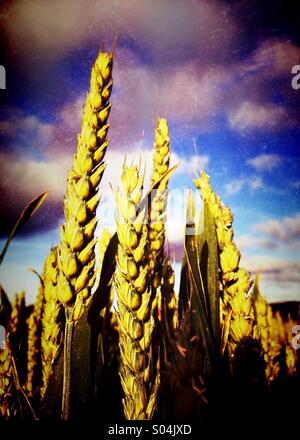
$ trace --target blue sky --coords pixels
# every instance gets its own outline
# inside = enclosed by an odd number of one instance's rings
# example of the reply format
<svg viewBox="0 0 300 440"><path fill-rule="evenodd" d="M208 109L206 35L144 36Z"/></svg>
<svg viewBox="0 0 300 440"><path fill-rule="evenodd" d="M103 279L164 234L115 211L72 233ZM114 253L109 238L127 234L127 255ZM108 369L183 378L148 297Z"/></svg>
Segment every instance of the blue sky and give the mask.
<svg viewBox="0 0 300 440"><path fill-rule="evenodd" d="M181 195L181 201L169 206L168 239L178 265L182 252L182 234L184 219L184 191L193 187L192 179L203 167L210 176L213 188L231 208L234 214L235 237L242 254L242 264L253 273L261 271L264 292L271 301L300 299L300 164L299 91L292 88L292 66L300 64L300 45L296 35L297 22L289 2L177 0L69 1L5 1L0 10L2 39L5 43L0 64L5 66L7 74L7 90L1 90L0 129L0 232L3 239L25 204L41 191L48 190L49 196L40 211L11 246L0 273L1 281L10 295L25 287L30 302L35 296L37 281L27 268L33 267L40 271L50 246L59 240L58 225L62 220L62 199L64 194L66 174L76 147L76 134L80 130L81 110L89 83L90 68L100 46L109 50L117 32L118 40L113 73L114 83L109 137L111 142L106 156L107 168L101 188L107 199L99 210L100 222L99 235L103 227L114 228L114 205L110 184L117 185L124 155L138 159L143 132L143 158L147 161L149 178L155 115L168 116L173 154L172 163L182 163L170 183L171 192Z"/></svg>

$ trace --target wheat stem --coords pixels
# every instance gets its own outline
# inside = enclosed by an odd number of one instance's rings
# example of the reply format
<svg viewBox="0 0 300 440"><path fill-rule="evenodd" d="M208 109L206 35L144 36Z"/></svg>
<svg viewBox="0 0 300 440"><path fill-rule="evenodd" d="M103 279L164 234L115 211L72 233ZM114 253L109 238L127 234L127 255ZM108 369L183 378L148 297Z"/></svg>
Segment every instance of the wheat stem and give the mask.
<svg viewBox="0 0 300 440"><path fill-rule="evenodd" d="M63 375L63 380L62 403L62 407L61 416L62 420L69 420L70 414L71 390L71 384L72 362L72 343L74 326L74 322L71 320L72 316L70 310L66 309L66 321L64 343L64 352Z"/></svg>

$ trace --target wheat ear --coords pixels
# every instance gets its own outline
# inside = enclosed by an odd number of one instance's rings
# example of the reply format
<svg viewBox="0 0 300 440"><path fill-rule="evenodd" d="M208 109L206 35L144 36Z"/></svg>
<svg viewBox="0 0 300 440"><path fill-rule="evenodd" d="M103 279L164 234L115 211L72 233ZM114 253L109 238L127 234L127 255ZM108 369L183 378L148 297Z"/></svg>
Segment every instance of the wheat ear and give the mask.
<svg viewBox="0 0 300 440"><path fill-rule="evenodd" d="M17 411L15 403L15 392L13 372L13 368L11 358L11 353L8 347L0 350L0 421L2 419L7 420L16 415Z"/></svg>
<svg viewBox="0 0 300 440"><path fill-rule="evenodd" d="M6 348L0 350L0 414L3 419L7 419L17 415L18 409L15 383L20 379L14 376L19 374L20 366L24 366L23 351L21 345L21 341L24 337L25 313L25 293L23 290L20 294L15 294L12 304L12 307L10 317L6 331ZM23 367L22 376L26 377L26 372ZM14 364L16 367L16 362L18 369L14 369Z"/></svg>
<svg viewBox="0 0 300 440"><path fill-rule="evenodd" d="M83 111L82 126L81 132L78 137L77 148L72 167L68 176L66 195L64 201L65 224L61 228L61 241L58 251L59 255L58 262L59 271L58 278L58 298L69 311L69 319L76 322L83 313L84 308L90 297L95 278L95 243L94 232L97 224L96 211L99 201L98 187L101 180L105 167L103 160L108 143L107 134L109 126L107 122L111 107L109 102L112 86L112 79L111 74L114 55L100 51L92 68L89 93L88 93Z"/></svg>
<svg viewBox="0 0 300 440"><path fill-rule="evenodd" d="M284 323L278 311L276 316L274 317L280 320L281 326L280 325L281 330L282 339L285 343L285 359L287 374L292 376L297 373L297 350L293 347L292 343L293 333L293 327L298 323L293 321L290 314L289 314L286 322ZM284 339L282 338L284 334Z"/></svg>
<svg viewBox="0 0 300 440"><path fill-rule="evenodd" d="M44 307L45 296L44 295L44 291L43 274L40 280L40 282L36 299L33 310L28 320L28 336L27 359L27 375L26 388L28 396L31 397L36 394L40 386L38 375L41 367L40 362L41 334L41 325ZM45 268L44 266L43 273L44 275Z"/></svg>
<svg viewBox="0 0 300 440"><path fill-rule="evenodd" d="M43 278L45 302L44 307L44 312L42 318L41 348L42 364L42 373L41 396L43 399L51 376L53 371L53 366L59 352L63 340L64 320L63 307L57 296L57 278L58 274L57 261L57 248L53 247L46 259Z"/></svg>
<svg viewBox="0 0 300 440"><path fill-rule="evenodd" d="M94 234L97 223L96 212L100 197L98 189L105 167L103 160L108 145L107 134L109 126L107 122L111 107L109 100L112 88L112 74L113 54L100 51L91 71L90 87L83 110L82 128L77 141L77 150L68 177L66 194L64 200L65 224L61 226L61 240L58 250L58 277L57 286L58 298L65 308L66 322L64 344L64 372L62 406L62 419L69 419L70 406L71 364L71 350L74 325L82 316L91 296L91 291L96 278L95 265L95 248L96 240Z"/></svg>
<svg viewBox="0 0 300 440"><path fill-rule="evenodd" d="M111 233L106 229L103 229L102 233L98 240L98 257L99 261L97 270L98 278L100 278L102 270L105 253L112 237Z"/></svg>
<svg viewBox="0 0 300 440"><path fill-rule="evenodd" d="M222 295L223 306L222 309L225 316L223 317L223 334L228 333L228 347L230 356L233 357L236 346L245 338L253 335L253 314L251 300L248 293L252 283L250 279L250 273L244 269L239 267L240 257L240 253L233 239L233 217L229 208L223 205L219 197L216 196L211 187L209 179L206 173L202 170L200 178L194 181L197 188L201 190L202 196L208 203L215 219L215 224L217 235L220 259L219 264L221 273ZM228 332L224 330L225 325L228 329Z"/></svg>
<svg viewBox="0 0 300 440"><path fill-rule="evenodd" d="M278 329L273 316L271 307L266 300L261 294L259 290L259 275L257 273L254 288L253 302L254 304L254 315L256 320L258 337L260 339L264 354L265 366L265 371L266 379L270 385L278 375L280 370L280 365L279 361L274 359L280 354L281 346Z"/></svg>
<svg viewBox="0 0 300 440"><path fill-rule="evenodd" d="M163 264L162 271L162 276L160 290L161 288L162 305L161 309L162 309L163 316L162 323L167 324L170 331L173 332L177 329L179 324L178 315L178 297L175 293L174 287L175 283L175 276L174 271L171 265L170 257L166 257Z"/></svg>
<svg viewBox="0 0 300 440"><path fill-rule="evenodd" d="M119 242L117 258L117 264L114 283L117 292L118 304L118 321L120 333L120 353L121 357L120 376L124 394L123 405L126 419L151 419L155 409L159 383L159 374L154 375L154 369L152 363L152 335L154 324L154 320L151 314L151 290L148 286L149 276L146 248L147 244L147 232L145 208L139 211L139 205L142 197L143 179L140 175L139 170L135 165L127 167L124 162L121 184L116 193L117 209L117 230Z"/></svg>
<svg viewBox="0 0 300 440"><path fill-rule="evenodd" d="M167 197L168 182L166 179L151 196L151 204L148 235L149 245L149 266L151 271L153 288L157 289L161 282L161 275L164 256L165 229ZM170 140L168 124L167 120L162 118L158 118L155 133L155 139L153 149L153 164L151 182L152 187L158 180L162 178L169 168L170 160Z"/></svg>

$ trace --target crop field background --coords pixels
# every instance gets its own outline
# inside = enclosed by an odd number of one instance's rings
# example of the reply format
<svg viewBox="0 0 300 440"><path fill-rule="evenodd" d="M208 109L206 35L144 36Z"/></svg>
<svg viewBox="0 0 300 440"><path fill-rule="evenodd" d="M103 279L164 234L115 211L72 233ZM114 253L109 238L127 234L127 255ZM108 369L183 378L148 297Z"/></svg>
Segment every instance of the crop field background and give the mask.
<svg viewBox="0 0 300 440"><path fill-rule="evenodd" d="M208 422L217 415L226 422L234 414L247 420L255 404L257 417L267 409L275 415L294 416L299 389L300 303L300 151L299 147L300 45L292 2L175 0L153 1L55 1L2 1L0 9L2 51L1 55L0 130L0 420L96 420L100 413L103 420L172 420Z"/></svg>

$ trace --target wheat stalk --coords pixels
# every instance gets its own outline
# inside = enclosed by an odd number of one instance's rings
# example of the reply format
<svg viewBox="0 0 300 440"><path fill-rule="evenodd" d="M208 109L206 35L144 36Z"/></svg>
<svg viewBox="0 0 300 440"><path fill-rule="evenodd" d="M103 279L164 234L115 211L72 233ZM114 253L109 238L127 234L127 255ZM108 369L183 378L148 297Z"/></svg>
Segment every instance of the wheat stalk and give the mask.
<svg viewBox="0 0 300 440"><path fill-rule="evenodd" d="M199 179L195 179L195 186L201 190L203 199L208 202L214 217L219 249L219 262L221 274L222 296L223 305L221 308L224 314L223 319L223 330L222 332L225 337L225 343L222 344L224 349L226 341L228 341L228 348L231 359L237 346L245 337L253 336L254 324L251 300L248 294L252 283L250 279L250 273L244 269L239 267L240 257L240 253L233 239L233 217L229 208L223 205L219 197L216 196L211 187L209 178L203 170Z"/></svg>
<svg viewBox="0 0 300 440"><path fill-rule="evenodd" d="M62 419L68 419L70 406L71 364L71 349L74 324L80 319L91 297L91 291L96 278L95 265L95 247L96 241L94 234L97 223L96 212L100 197L98 189L105 167L103 160L108 145L107 134L109 126L107 122L111 107L109 100L112 88L112 74L113 54L100 51L91 71L90 89L83 109L82 128L77 141L77 150L68 177L66 194L64 200L65 224L61 226L61 240L58 250L58 266L59 270L57 284L58 298L65 308L66 319L64 349L64 371L62 409Z"/></svg>
<svg viewBox="0 0 300 440"><path fill-rule="evenodd" d="M151 197L151 204L148 235L149 245L149 267L151 271L153 288L157 289L161 282L161 274L164 255L165 230L166 214L167 197L168 179L161 184L157 190L152 192ZM168 124L167 120L159 117L157 121L157 126L155 130L155 139L153 149L153 165L151 181L152 188L156 182L163 177L166 172L168 171L170 162L170 140Z"/></svg>
<svg viewBox="0 0 300 440"><path fill-rule="evenodd" d="M287 343L285 349L285 361L287 370L287 374L291 376L295 375L297 371L297 357L296 350L289 344L291 343Z"/></svg>
<svg viewBox="0 0 300 440"><path fill-rule="evenodd" d="M16 366L16 374L18 374L18 380L21 386L26 385L27 373L27 330L26 315L27 315L25 299L25 290L14 296L10 318L6 331L7 344L11 351L11 354Z"/></svg>
<svg viewBox="0 0 300 440"><path fill-rule="evenodd" d="M106 229L103 229L102 233L98 240L98 254L99 262L97 271L98 273L98 279L99 277L100 279L102 270L104 257L108 246L110 241L112 237L111 233Z"/></svg>
<svg viewBox="0 0 300 440"><path fill-rule="evenodd" d="M259 285L260 275L257 273L254 286L254 292L252 297L254 309L254 315L257 325L257 335L261 342L264 354L265 366L265 373L267 381L269 384L273 382L280 372L280 364L278 357L282 350L285 338L282 320L279 315L274 318L271 306L268 303L264 297L260 294Z"/></svg>
<svg viewBox="0 0 300 440"><path fill-rule="evenodd" d="M14 376L21 372L24 377L25 375L24 367L20 372L20 368L24 366L23 349L21 341L24 337L25 311L25 292L23 291L20 293L14 295L10 317L6 330L6 348L0 350L0 413L3 419L8 419L17 414L18 410L16 395L16 386L15 382L20 380L19 378ZM14 366L17 362L18 369L14 371ZM14 358L16 362L13 361Z"/></svg>
<svg viewBox="0 0 300 440"><path fill-rule="evenodd" d="M27 361L27 373L26 390L29 397L31 397L37 392L37 388L35 386L35 381L37 374L38 357L39 355L38 346L38 342L37 322L34 315L34 312L32 312L28 320L28 338Z"/></svg>
<svg viewBox="0 0 300 440"><path fill-rule="evenodd" d="M292 347L292 337L293 335L292 331L292 327L297 323L292 320L290 313L286 322L284 323L278 311L276 318L279 319L281 324L280 328L281 330L281 338L285 343L285 359L287 374L292 376L297 373L297 354L296 350Z"/></svg>
<svg viewBox="0 0 300 440"><path fill-rule="evenodd" d="M16 415L17 411L15 404L15 394L14 381L11 358L11 354L9 348L0 349L0 421L1 418L6 420Z"/></svg>
<svg viewBox="0 0 300 440"><path fill-rule="evenodd" d="M174 287L175 281L175 276L174 271L171 265L170 258L171 257L167 257L163 263L162 272L161 284L159 288L161 289L162 306L161 307L163 319L162 320L164 324L168 324L168 327L172 333L178 328L179 321L178 318L178 297L175 293Z"/></svg>
<svg viewBox="0 0 300 440"><path fill-rule="evenodd" d="M28 336L27 359L27 374L26 389L29 397L31 397L37 393L40 384L39 383L38 375L40 367L41 331L41 322L43 313L44 303L45 298L44 295L44 285L41 277L38 292L34 306L34 308L28 320Z"/></svg>
<svg viewBox="0 0 300 440"><path fill-rule="evenodd" d="M7 331L7 335L11 346L15 346L14 340L16 339L18 340L21 336L20 332L21 328L20 327L24 316L25 310L25 291L21 291L19 294L15 294L12 305L12 309L8 326ZM16 349L17 352L17 346Z"/></svg>
<svg viewBox="0 0 300 440"><path fill-rule="evenodd" d="M63 338L64 319L63 312L63 308L57 296L57 277L58 273L57 262L57 249L55 246L50 252L45 261L45 268L43 276L44 292L45 299L44 310L42 321L41 346L42 368L42 374L41 397L44 397L49 381L53 371L53 365L59 352Z"/></svg>
<svg viewBox="0 0 300 440"><path fill-rule="evenodd" d="M6 293L0 283L0 325L6 328L10 319L12 308L10 301Z"/></svg>
<svg viewBox="0 0 300 440"><path fill-rule="evenodd" d="M90 297L95 278L95 254L94 250L96 241L94 236L97 220L95 215L99 200L98 187L102 177L105 167L103 160L108 143L107 134L109 126L107 122L111 107L109 102L112 86L112 80L111 76L113 59L113 55L100 51L92 69L91 75L90 88L83 111L82 130L78 137L77 148L72 167L68 176L66 195L64 201L65 224L61 228L61 242L58 249L59 255L58 264L59 268L58 281L58 298L69 311L69 319L76 322L83 313L84 308Z"/></svg>
<svg viewBox="0 0 300 440"><path fill-rule="evenodd" d="M145 223L145 209L139 210L138 206L141 200L144 176L140 176L139 169L133 165L127 167L124 162L121 184L116 193L117 209L117 230L119 242L117 258L117 264L114 283L117 292L118 304L118 321L120 333L120 353L121 359L120 376L124 394L123 405L126 419L151 419L154 413L159 384L159 376L158 372L153 377L152 352L151 344L154 322L151 312L151 290L148 286L149 276L148 272L149 266L146 258L147 232L147 227Z"/></svg>

